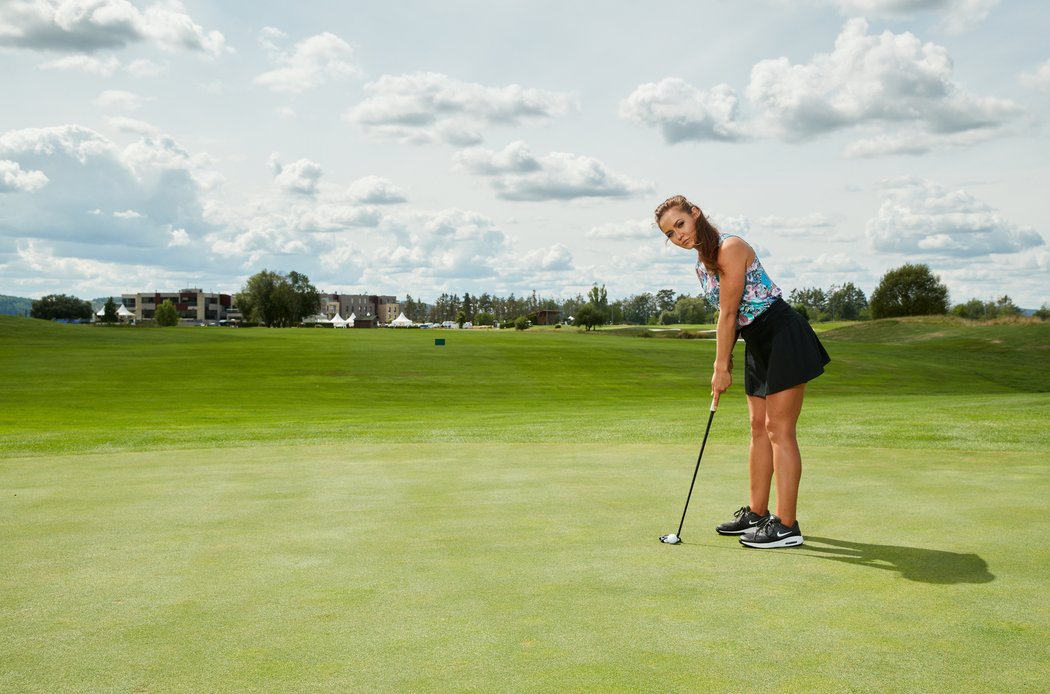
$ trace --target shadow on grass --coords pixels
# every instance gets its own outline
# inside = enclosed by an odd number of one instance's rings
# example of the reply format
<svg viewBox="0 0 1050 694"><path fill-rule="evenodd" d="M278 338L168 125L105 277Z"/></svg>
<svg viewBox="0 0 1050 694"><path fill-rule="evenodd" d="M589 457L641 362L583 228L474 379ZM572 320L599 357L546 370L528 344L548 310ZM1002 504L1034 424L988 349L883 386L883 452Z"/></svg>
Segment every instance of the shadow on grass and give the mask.
<svg viewBox="0 0 1050 694"><path fill-rule="evenodd" d="M890 545L867 544L807 535L805 545L799 549L809 550L811 556L880 569L898 572L902 578L913 581L936 584L987 583L995 580L995 576L989 571L987 563L978 555Z"/></svg>

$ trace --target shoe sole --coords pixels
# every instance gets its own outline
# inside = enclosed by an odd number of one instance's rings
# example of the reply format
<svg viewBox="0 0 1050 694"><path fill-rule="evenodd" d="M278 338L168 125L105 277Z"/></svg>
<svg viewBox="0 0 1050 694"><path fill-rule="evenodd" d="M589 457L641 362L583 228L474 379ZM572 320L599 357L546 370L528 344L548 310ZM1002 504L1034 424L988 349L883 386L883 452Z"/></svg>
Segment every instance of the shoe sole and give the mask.
<svg viewBox="0 0 1050 694"><path fill-rule="evenodd" d="M740 544L748 547L761 549L768 548L783 548L803 545L804 539L801 535L797 536L792 536L769 542L758 542L751 539L741 539Z"/></svg>

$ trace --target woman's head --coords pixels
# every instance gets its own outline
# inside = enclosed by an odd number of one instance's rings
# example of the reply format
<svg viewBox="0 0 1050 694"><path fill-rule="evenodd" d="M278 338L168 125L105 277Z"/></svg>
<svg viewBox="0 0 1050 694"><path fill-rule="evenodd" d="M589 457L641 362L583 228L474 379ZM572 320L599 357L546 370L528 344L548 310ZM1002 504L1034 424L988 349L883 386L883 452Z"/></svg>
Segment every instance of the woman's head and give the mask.
<svg viewBox="0 0 1050 694"><path fill-rule="evenodd" d="M719 234L716 228L711 225L699 207L680 194L669 198L659 205L654 212L656 224L667 239L679 247L697 250L704 265L711 272L717 272L718 241Z"/></svg>

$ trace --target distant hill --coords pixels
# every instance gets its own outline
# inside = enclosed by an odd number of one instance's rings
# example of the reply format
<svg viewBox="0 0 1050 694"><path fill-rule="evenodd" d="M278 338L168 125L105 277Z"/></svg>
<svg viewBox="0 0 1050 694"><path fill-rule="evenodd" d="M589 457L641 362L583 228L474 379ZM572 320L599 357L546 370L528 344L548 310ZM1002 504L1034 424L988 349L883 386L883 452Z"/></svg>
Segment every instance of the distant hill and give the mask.
<svg viewBox="0 0 1050 694"><path fill-rule="evenodd" d="M0 315L28 316L31 309L33 300L28 298L0 295Z"/></svg>

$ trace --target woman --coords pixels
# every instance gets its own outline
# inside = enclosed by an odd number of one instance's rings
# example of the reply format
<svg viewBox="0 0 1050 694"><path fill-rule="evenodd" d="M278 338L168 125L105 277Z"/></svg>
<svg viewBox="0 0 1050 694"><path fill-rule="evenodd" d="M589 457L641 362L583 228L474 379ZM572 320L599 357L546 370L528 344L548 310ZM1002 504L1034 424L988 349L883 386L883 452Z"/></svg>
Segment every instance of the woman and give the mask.
<svg viewBox="0 0 1050 694"><path fill-rule="evenodd" d="M698 252L696 272L706 295L720 307L716 333L716 354L711 384L714 405L732 383L732 351L739 334L745 340L745 364L744 383L750 417L749 478L749 504L740 508L731 520L716 527L721 535L740 535L742 545L758 548L775 548L801 545L804 540L796 516L797 496L801 473L801 459L795 429L802 406L806 382L821 375L830 358L808 323L781 298L781 290L770 280L752 247L738 236L721 233L710 224L700 209L682 196L672 196L655 209L656 224L674 245ZM770 486L774 477L776 486L776 514L769 514Z"/></svg>

